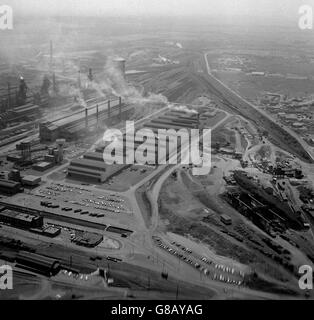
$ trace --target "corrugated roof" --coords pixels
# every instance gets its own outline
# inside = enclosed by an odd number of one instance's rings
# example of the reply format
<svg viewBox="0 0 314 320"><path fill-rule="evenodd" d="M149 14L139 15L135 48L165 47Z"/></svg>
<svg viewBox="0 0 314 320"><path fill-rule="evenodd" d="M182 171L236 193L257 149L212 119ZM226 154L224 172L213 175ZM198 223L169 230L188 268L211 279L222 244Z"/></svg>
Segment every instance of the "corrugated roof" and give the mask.
<svg viewBox="0 0 314 320"><path fill-rule="evenodd" d="M17 182L9 180L4 179L0 179L0 186L10 188L14 188L19 186L20 184Z"/></svg>
<svg viewBox="0 0 314 320"><path fill-rule="evenodd" d="M108 165L99 161L86 159L74 159L76 160L72 160L70 165L74 167L84 167L88 168L91 167L91 169L101 171L106 172L108 168Z"/></svg>
<svg viewBox="0 0 314 320"><path fill-rule="evenodd" d="M68 169L68 172L71 173L75 173L80 174L78 173L86 174L90 174L96 176L101 176L102 172L98 171L99 170L88 169L88 168L72 166L70 165Z"/></svg>
<svg viewBox="0 0 314 320"><path fill-rule="evenodd" d="M22 180L25 181L35 182L41 180L41 178L36 176L29 175L24 177L23 176Z"/></svg>

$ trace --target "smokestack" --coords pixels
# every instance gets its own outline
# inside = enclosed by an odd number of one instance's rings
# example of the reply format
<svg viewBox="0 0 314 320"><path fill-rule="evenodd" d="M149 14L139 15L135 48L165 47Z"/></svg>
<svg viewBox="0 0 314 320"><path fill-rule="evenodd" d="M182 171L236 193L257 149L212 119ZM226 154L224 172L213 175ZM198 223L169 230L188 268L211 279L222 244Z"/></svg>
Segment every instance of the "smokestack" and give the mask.
<svg viewBox="0 0 314 320"><path fill-rule="evenodd" d="M12 108L11 107L11 89L10 82L8 82L8 109Z"/></svg>
<svg viewBox="0 0 314 320"><path fill-rule="evenodd" d="M123 98L119 97L119 113L120 121L122 118L122 99Z"/></svg>
<svg viewBox="0 0 314 320"><path fill-rule="evenodd" d="M89 69L88 79L92 82L94 78L93 77L92 68Z"/></svg>
<svg viewBox="0 0 314 320"><path fill-rule="evenodd" d="M111 113L111 109L110 111L111 107L111 104L109 99L108 102L108 119L110 119Z"/></svg>
<svg viewBox="0 0 314 320"><path fill-rule="evenodd" d="M85 123L86 131L88 128L88 110L89 109L85 108Z"/></svg>
<svg viewBox="0 0 314 320"><path fill-rule="evenodd" d="M97 127L98 129L99 115L99 106L97 103L96 108L96 113L97 123Z"/></svg>
<svg viewBox="0 0 314 320"><path fill-rule="evenodd" d="M79 69L78 74L78 86L80 90L81 88L81 72Z"/></svg>
<svg viewBox="0 0 314 320"><path fill-rule="evenodd" d="M51 39L50 41L50 72L52 72L53 68L53 43Z"/></svg>
<svg viewBox="0 0 314 320"><path fill-rule="evenodd" d="M55 73L53 73L53 90L56 95L58 91L57 86L56 80Z"/></svg>
<svg viewBox="0 0 314 320"><path fill-rule="evenodd" d="M20 80L18 95L18 102L21 106L22 105L26 103L27 96L27 92L28 88L25 81L23 77L21 75Z"/></svg>

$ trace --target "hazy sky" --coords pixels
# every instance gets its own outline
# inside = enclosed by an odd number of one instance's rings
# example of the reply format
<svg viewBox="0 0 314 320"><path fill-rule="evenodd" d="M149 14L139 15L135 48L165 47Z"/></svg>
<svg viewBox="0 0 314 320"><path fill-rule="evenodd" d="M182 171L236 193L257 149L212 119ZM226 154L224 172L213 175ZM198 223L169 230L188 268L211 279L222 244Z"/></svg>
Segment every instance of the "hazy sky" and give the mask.
<svg viewBox="0 0 314 320"><path fill-rule="evenodd" d="M284 18L293 19L298 16L298 9L300 5L307 4L314 5L314 0L4 0L0 2L13 6L14 9L20 13L37 13L57 15L94 15L178 15L197 15L220 16L252 16L272 18Z"/></svg>

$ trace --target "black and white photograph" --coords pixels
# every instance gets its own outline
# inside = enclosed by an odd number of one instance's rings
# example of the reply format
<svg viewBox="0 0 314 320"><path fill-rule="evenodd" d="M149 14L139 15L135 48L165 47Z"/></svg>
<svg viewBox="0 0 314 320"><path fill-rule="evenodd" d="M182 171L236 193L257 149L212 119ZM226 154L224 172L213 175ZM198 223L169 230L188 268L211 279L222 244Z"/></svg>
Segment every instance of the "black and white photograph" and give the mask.
<svg viewBox="0 0 314 320"><path fill-rule="evenodd" d="M314 225L314 0L0 0L0 300L25 300L92 301L111 302L106 313L119 319L186 316L190 318L206 316L205 305L209 301L290 300L313 300Z"/></svg>

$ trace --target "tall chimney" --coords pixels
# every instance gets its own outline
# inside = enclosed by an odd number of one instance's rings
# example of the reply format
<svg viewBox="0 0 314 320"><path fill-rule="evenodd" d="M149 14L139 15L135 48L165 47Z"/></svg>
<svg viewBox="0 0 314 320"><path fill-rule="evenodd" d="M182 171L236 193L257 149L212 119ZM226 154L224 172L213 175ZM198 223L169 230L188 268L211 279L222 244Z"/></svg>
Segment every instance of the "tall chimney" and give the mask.
<svg viewBox="0 0 314 320"><path fill-rule="evenodd" d="M111 109L110 111L111 107L111 104L109 99L108 102L108 119L110 119L111 113Z"/></svg>
<svg viewBox="0 0 314 320"><path fill-rule="evenodd" d="M94 77L93 76L92 68L89 68L89 70L88 79L92 82Z"/></svg>
<svg viewBox="0 0 314 320"><path fill-rule="evenodd" d="M86 131L88 128L88 110L89 109L85 108L85 123Z"/></svg>
<svg viewBox="0 0 314 320"><path fill-rule="evenodd" d="M58 93L58 89L57 86L55 73L53 71L53 90L56 95Z"/></svg>
<svg viewBox="0 0 314 320"><path fill-rule="evenodd" d="M8 109L12 108L11 107L11 89L10 82L8 82Z"/></svg>
<svg viewBox="0 0 314 320"><path fill-rule="evenodd" d="M53 68L53 43L51 39L50 41L50 72L52 72Z"/></svg>
<svg viewBox="0 0 314 320"><path fill-rule="evenodd" d="M120 121L122 118L122 99L123 98L119 97L119 113Z"/></svg>
<svg viewBox="0 0 314 320"><path fill-rule="evenodd" d="M96 111L97 125L96 125L98 129L99 117L99 106L97 103L96 107Z"/></svg>
<svg viewBox="0 0 314 320"><path fill-rule="evenodd" d="M81 72L79 69L78 74L78 86L80 90L81 88Z"/></svg>

